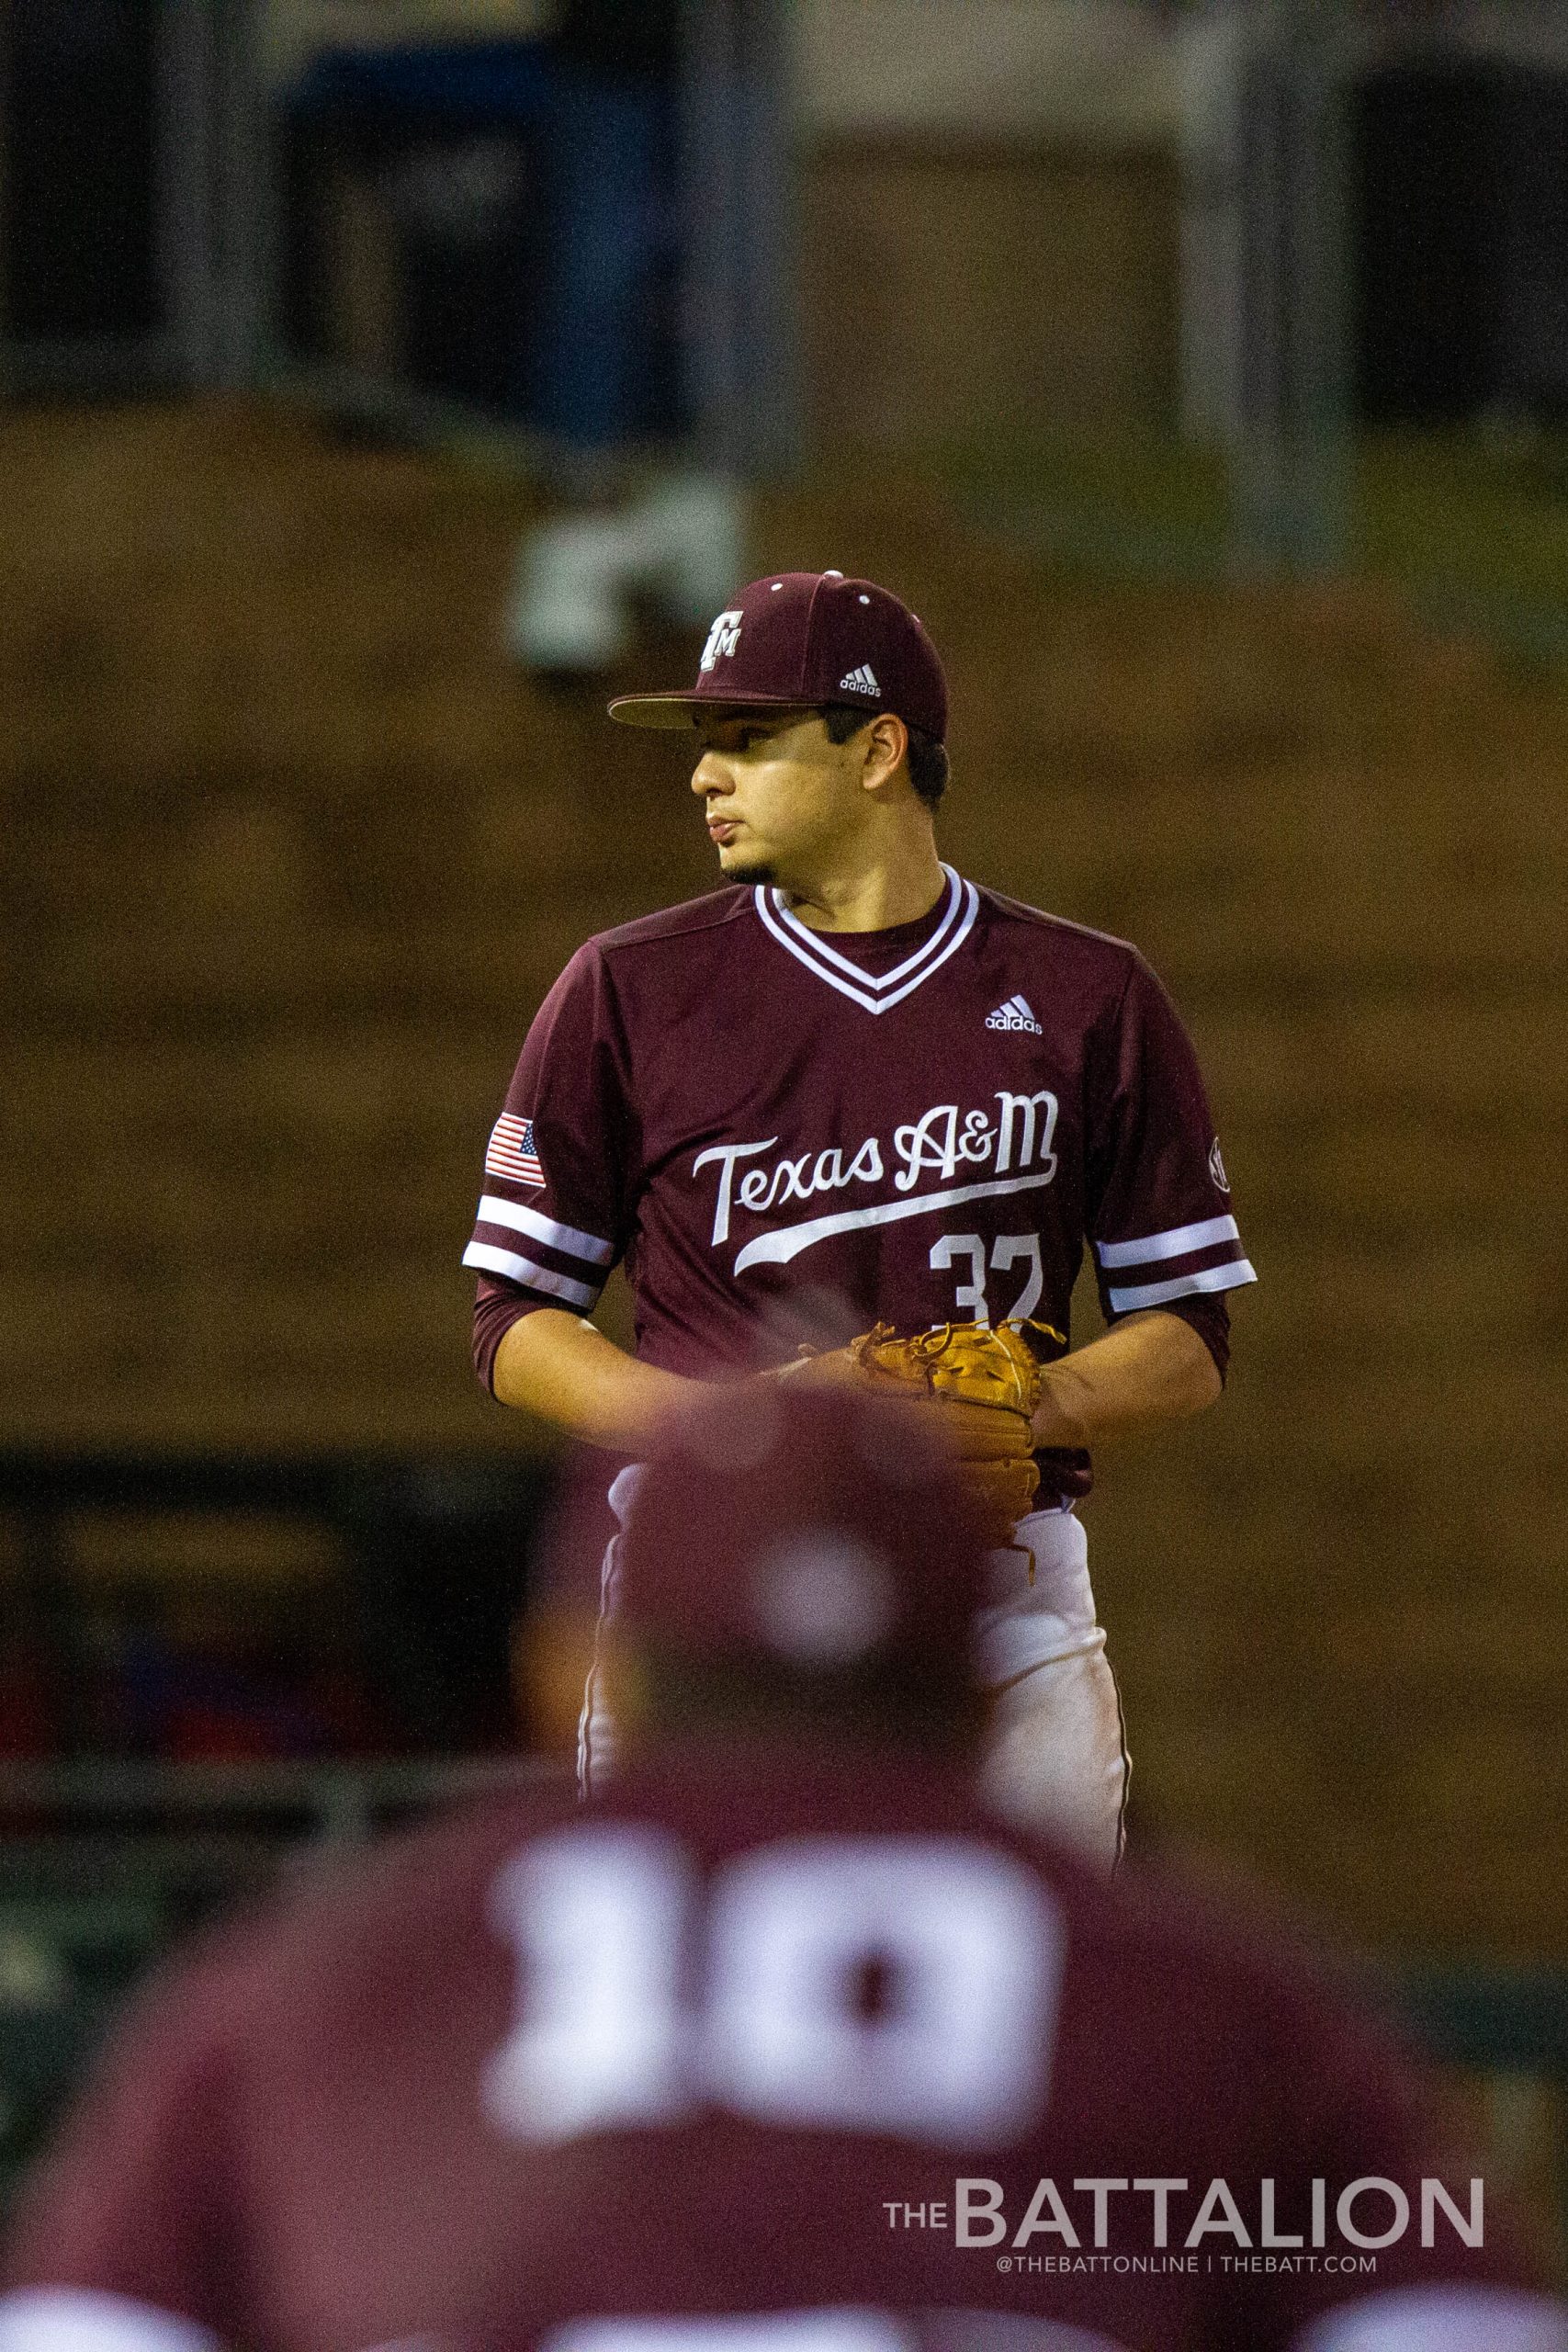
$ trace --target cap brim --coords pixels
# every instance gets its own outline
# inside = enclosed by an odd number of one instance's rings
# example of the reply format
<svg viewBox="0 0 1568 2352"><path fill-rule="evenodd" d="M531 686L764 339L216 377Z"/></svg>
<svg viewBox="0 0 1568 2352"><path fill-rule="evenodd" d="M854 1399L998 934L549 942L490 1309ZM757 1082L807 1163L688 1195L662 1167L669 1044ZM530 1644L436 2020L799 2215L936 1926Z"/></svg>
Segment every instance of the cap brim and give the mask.
<svg viewBox="0 0 1568 2352"><path fill-rule="evenodd" d="M663 730L680 730L694 728L703 715L718 718L732 712L804 710L813 707L797 697L740 694L722 696L688 692L619 696L607 705L609 718L623 725Z"/></svg>

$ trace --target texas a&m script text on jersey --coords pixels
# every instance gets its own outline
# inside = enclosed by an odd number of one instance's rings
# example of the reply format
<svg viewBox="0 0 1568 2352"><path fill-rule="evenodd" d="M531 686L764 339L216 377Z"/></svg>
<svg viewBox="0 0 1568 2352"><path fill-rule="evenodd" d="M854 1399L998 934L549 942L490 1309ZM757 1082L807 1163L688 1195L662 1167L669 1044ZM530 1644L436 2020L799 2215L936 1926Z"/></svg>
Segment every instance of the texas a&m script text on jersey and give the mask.
<svg viewBox="0 0 1568 2352"><path fill-rule="evenodd" d="M1088 1237L1108 1318L1157 1306L1190 1319L1224 1368L1224 1292L1251 1281L1196 1059L1168 996L1127 944L1015 903L947 869L939 905L918 922L874 933L823 933L804 925L773 888L728 888L590 940L568 967L532 1025L487 1157L486 1189L465 1261L481 1275L475 1351L486 1378L509 1322L540 1306L592 1312L611 1267L624 1261L636 1303L637 1355L694 1377L778 1364L803 1344L835 1346L879 1319L912 1332L939 1323L1034 1317L1067 1331L1071 1291Z"/></svg>

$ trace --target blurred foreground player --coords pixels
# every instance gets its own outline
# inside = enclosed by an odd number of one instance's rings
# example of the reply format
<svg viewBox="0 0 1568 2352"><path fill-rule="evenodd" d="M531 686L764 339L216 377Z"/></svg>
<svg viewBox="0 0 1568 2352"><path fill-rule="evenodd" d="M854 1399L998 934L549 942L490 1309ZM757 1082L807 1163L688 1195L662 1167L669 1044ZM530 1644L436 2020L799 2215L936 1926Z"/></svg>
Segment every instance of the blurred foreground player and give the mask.
<svg viewBox="0 0 1568 2352"><path fill-rule="evenodd" d="M1191 1925L1190 1904L1113 1883L999 1826L971 1799L979 1705L962 1662L983 1564L968 1507L896 1406L766 1384L740 1419L730 1394L693 1412L664 1443L628 1506L615 1669L633 1753L611 1796L586 1808L508 1795L449 1818L225 1939L143 2002L20 2216L0 2312L0 2352L367 2352L372 2346L470 2352L1564 2352L1568 2320L1521 2285L1495 2245L1467 2246L1447 2221L1421 2245L1422 2180L1472 2211L1470 2183L1444 2172L1397 2066L1371 2036L1242 1939ZM1337 2224L1352 2183L1354 2225L1381 2245L1370 2272ZM1242 2247L1306 2242L1311 2256L1248 2257ZM1402 2199L1412 2226L1382 2234Z"/></svg>

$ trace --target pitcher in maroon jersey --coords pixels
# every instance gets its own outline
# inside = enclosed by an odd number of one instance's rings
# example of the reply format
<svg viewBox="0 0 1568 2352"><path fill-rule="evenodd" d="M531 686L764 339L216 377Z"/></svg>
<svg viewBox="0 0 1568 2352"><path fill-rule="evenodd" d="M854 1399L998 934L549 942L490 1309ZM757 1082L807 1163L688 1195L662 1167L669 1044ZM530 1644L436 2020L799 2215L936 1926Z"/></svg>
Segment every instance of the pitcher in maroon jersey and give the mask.
<svg viewBox="0 0 1568 2352"><path fill-rule="evenodd" d="M1070 1829L1106 1860L1117 1851L1125 1774L1120 1713L1072 1505L1089 1490L1091 1442L1199 1409L1219 1395L1228 1357L1226 1292L1251 1280L1193 1050L1167 996L1134 948L967 882L939 859L932 823L946 779L947 687L919 618L875 583L828 571L754 582L714 622L693 691L618 700L615 718L694 730L703 749L693 780L728 888L589 941L567 967L532 1025L486 1159L486 1184L466 1262L479 1272L475 1358L496 1396L635 1457L655 1413L688 1383L780 1364L803 1342L833 1348L880 1320L909 1333L943 1322L1037 1317L1068 1333L1072 1286L1088 1242L1109 1331L1050 1366L1035 1426L1043 1476L1039 1505L996 1559L986 1607L997 1721L989 1767L999 1794ZM636 1358L628 1358L586 1322L617 1262L636 1299ZM593 1684L584 1719L584 1778L604 1757L609 1725Z"/></svg>
<svg viewBox="0 0 1568 2352"><path fill-rule="evenodd" d="M1404 2068L1382 2040L1246 1931L1207 1921L1192 1894L1102 1874L1001 1823L972 1793L978 1696L963 1653L986 1573L965 1499L945 1465L912 1456L904 1407L758 1385L701 1404L645 1471L627 1506L615 1650L631 1752L606 1798L493 1795L237 1926L142 2000L23 2205L5 2270L0 2352L1568 2352L1564 2313L1531 2290L1467 2164L1434 2140Z"/></svg>

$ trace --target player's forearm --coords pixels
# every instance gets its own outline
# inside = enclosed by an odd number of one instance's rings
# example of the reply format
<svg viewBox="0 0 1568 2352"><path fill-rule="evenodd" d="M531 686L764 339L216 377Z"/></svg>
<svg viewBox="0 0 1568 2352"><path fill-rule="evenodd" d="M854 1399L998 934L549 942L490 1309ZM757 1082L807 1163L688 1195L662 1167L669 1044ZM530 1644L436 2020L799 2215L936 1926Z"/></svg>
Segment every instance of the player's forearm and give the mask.
<svg viewBox="0 0 1568 2352"><path fill-rule="evenodd" d="M1037 1443L1046 1447L1082 1448L1200 1411L1218 1398L1223 1385L1213 1359L1200 1335L1180 1317L1157 1309L1129 1317L1100 1337L1050 1365L1044 1372L1044 1393L1032 1422Z"/></svg>
<svg viewBox="0 0 1568 2352"><path fill-rule="evenodd" d="M589 1442L636 1455L645 1448L656 1425L696 1384L634 1359L587 1321L564 1310L544 1307L520 1317L504 1332L495 1357L493 1387L499 1401L525 1410Z"/></svg>

